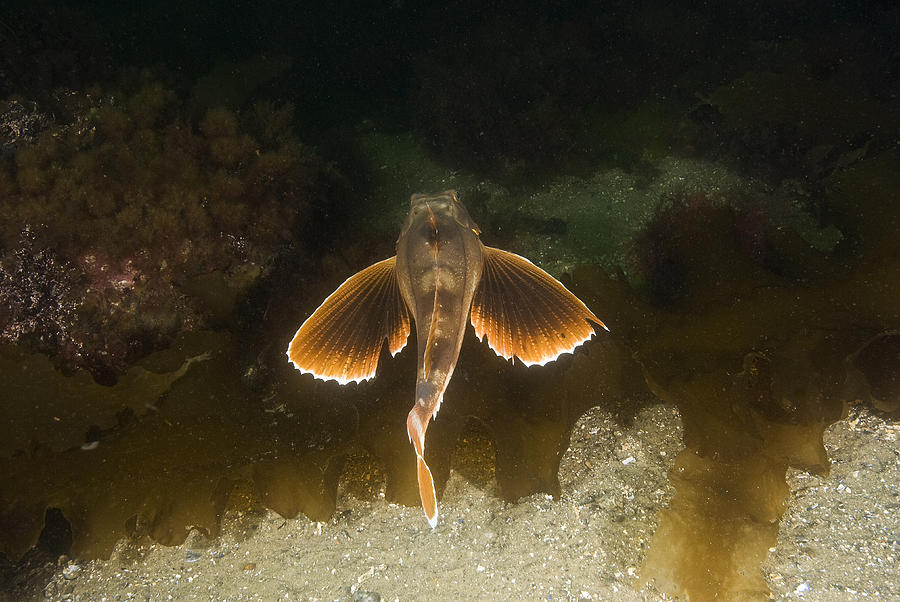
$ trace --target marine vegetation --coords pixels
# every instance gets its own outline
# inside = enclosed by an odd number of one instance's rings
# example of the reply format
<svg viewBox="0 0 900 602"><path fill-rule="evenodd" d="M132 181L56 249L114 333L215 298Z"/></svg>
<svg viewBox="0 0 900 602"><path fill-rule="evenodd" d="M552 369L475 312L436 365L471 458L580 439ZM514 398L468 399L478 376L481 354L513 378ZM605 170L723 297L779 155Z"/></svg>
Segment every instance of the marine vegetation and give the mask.
<svg viewBox="0 0 900 602"><path fill-rule="evenodd" d="M47 353L63 368L85 367L103 380L113 379L129 362L165 345L178 330L219 323L227 318L238 296L268 269L276 252L291 241L295 226L308 217L319 186L336 175L292 134L292 106L259 101L242 111L189 105L149 72L127 74L116 86L56 92L55 119L39 132L29 131L30 139L16 140L16 153L0 163L0 249L0 339L28 344L30 349ZM10 100L7 109L22 106Z"/></svg>

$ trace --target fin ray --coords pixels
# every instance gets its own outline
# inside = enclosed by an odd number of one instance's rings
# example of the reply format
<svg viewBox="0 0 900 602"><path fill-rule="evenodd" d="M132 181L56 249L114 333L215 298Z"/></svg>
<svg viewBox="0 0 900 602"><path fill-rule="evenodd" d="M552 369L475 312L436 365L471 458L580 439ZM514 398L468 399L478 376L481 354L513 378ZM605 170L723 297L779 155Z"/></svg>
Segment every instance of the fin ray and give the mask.
<svg viewBox="0 0 900 602"><path fill-rule="evenodd" d="M473 299L471 322L479 339L486 340L493 351L507 360L517 356L525 365L544 364L554 360L564 353L571 352L595 333L594 324L607 328L586 306L557 280L525 258L496 248L485 247L483 276Z"/></svg>
<svg viewBox="0 0 900 602"><path fill-rule="evenodd" d="M411 330L409 314L400 293L395 271L395 256L368 267L347 279L327 298L299 328L288 347L287 355L296 368L324 380L335 380L341 384L365 380L374 376L383 342L386 338L391 356L395 355L405 346Z"/></svg>

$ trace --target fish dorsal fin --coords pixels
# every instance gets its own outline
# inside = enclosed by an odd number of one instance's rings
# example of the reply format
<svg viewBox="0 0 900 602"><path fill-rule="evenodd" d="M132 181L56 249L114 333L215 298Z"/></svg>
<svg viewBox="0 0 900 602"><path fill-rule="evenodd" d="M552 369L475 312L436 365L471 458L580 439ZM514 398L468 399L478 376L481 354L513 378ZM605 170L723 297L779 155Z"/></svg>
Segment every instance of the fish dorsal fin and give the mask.
<svg viewBox="0 0 900 602"><path fill-rule="evenodd" d="M395 270L395 256L366 268L349 278L331 294L299 328L288 347L287 355L296 368L324 380L335 380L341 384L363 381L374 376L383 342L387 339L389 352L394 356L405 346L410 333L410 321L408 312L399 290Z"/></svg>
<svg viewBox="0 0 900 602"><path fill-rule="evenodd" d="M553 277L523 257L495 248L485 247L483 274L473 300L471 312L471 321L477 336L488 343L492 350L506 359L517 357L527 365L541 365L554 360L564 353L571 352L595 333L592 322L607 328L584 304Z"/></svg>

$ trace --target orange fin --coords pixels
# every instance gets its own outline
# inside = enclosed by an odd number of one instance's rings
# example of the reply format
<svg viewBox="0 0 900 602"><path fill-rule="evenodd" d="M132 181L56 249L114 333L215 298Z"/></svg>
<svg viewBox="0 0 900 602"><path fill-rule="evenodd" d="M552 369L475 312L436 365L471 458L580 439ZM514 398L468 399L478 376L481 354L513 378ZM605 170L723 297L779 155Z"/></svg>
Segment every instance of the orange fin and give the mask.
<svg viewBox="0 0 900 602"><path fill-rule="evenodd" d="M296 368L324 380L335 380L341 384L363 381L374 376L383 342L387 338L390 354L395 355L405 346L410 333L410 318L398 287L395 269L395 256L367 267L349 278L329 296L301 326L294 336L286 353Z"/></svg>
<svg viewBox="0 0 900 602"><path fill-rule="evenodd" d="M438 519L436 492L431 472L424 458L424 448L425 434L431 415L422 413L421 406L416 405L408 414L407 427L409 437L414 446L417 459L417 474L420 497L425 515L432 529L436 527Z"/></svg>
<svg viewBox="0 0 900 602"><path fill-rule="evenodd" d="M471 321L477 335L482 341L486 338L491 349L506 359L517 357L527 365L543 365L574 349L594 335L595 329L591 322L609 330L586 306L557 280L525 258L496 248L485 247L483 275L474 296L471 312Z"/></svg>

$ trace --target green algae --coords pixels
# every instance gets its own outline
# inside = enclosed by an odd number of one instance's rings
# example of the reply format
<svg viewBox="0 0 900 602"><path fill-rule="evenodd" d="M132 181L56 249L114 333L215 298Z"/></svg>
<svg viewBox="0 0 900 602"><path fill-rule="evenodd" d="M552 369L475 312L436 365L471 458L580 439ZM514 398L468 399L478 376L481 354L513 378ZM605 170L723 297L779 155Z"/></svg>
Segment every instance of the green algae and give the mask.
<svg viewBox="0 0 900 602"><path fill-rule="evenodd" d="M602 168L585 176L564 176L518 199L506 192L491 196L486 205L488 213L508 215L508 219L541 223L558 222L563 226L553 233L533 227L515 229L509 235L511 245L555 274L565 273L582 264L599 264L611 272L622 271L636 287L642 287L641 266L636 265L635 253L640 237L655 220L661 220L666 209L683 205L710 205L746 215L765 215L768 221L779 224L821 252L831 252L842 236L834 227L817 224L797 199L772 194L762 180L744 175L720 163L696 158L667 156L653 159L645 171L627 171L619 167Z"/></svg>

